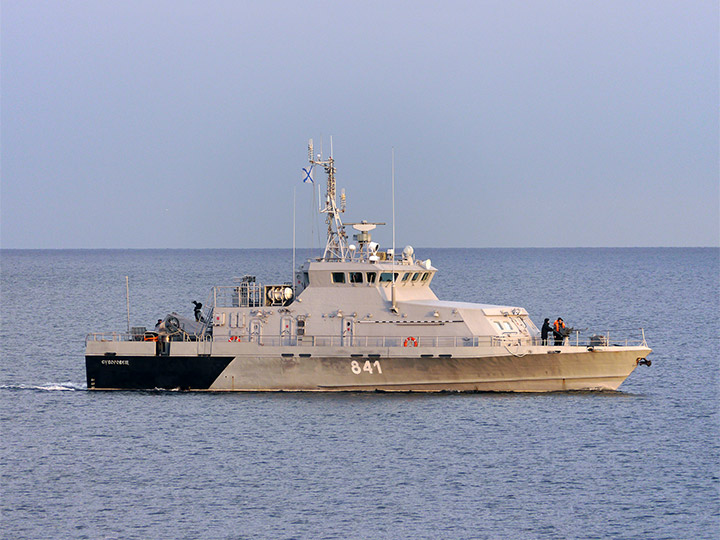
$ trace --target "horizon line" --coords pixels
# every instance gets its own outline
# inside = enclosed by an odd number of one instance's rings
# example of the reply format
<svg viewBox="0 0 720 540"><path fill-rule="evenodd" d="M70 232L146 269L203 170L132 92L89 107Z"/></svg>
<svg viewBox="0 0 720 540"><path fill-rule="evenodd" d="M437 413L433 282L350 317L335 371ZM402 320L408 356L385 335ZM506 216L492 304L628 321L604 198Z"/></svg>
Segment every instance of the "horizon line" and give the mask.
<svg viewBox="0 0 720 540"><path fill-rule="evenodd" d="M161 250L170 251L193 250L199 251L220 250L275 250L282 249L293 250L292 246L285 247L62 247L58 248L38 247L0 247L0 251L67 251L71 250L80 251L110 251L114 250L131 251L142 251ZM720 245L693 245L685 246L660 245L656 246L486 246L480 247L458 246L428 246L412 247L416 249L535 249L720 249ZM322 251L323 247L297 247L294 249Z"/></svg>

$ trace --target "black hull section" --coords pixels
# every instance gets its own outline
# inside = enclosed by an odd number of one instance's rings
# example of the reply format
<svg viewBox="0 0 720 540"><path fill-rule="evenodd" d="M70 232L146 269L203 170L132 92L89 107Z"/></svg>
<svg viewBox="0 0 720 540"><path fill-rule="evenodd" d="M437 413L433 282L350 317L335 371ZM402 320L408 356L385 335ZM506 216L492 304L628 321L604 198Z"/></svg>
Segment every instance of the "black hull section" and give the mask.
<svg viewBox="0 0 720 540"><path fill-rule="evenodd" d="M88 389L162 389L207 390L235 357L189 356L104 356L86 356L87 384Z"/></svg>

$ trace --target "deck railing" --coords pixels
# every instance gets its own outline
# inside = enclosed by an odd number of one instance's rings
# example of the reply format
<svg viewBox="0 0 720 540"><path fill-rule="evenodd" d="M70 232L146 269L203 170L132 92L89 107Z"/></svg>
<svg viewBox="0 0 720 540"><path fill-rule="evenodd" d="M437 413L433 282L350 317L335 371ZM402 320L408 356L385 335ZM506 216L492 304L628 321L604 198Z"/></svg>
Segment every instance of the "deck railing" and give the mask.
<svg viewBox="0 0 720 540"><path fill-rule="evenodd" d="M374 347L381 348L404 347L421 347L442 348L487 346L500 347L543 346L554 348L571 345L589 347L616 346L647 346L642 327L639 335L632 336L626 331L593 335L586 337L576 333L566 338L562 344L557 345L551 336L544 343L539 337L505 336L440 336L436 337L428 336L318 336L255 335L243 334L214 338L210 336L195 336L184 334L173 336L172 341L183 341L187 342L210 341L252 342L264 346L354 347ZM87 334L86 341L114 342L121 341L153 341L151 333L140 334L112 332Z"/></svg>
<svg viewBox="0 0 720 540"><path fill-rule="evenodd" d="M159 336L154 332L148 332L142 334L119 332L110 332L108 333L91 333L86 336L86 343L90 341L107 342L156 342L164 337ZM171 337L171 341L198 342L209 342L213 341L212 335L199 336L179 332Z"/></svg>

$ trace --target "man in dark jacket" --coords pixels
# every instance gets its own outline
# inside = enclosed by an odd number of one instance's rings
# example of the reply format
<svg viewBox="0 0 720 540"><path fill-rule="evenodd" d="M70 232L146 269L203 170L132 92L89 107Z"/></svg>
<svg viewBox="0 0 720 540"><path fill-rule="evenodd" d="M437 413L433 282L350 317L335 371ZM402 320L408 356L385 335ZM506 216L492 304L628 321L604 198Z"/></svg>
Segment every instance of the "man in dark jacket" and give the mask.
<svg viewBox="0 0 720 540"><path fill-rule="evenodd" d="M195 305L194 312L195 317L196 321L200 322L204 322L201 313L202 305L203 304L196 301L191 302Z"/></svg>
<svg viewBox="0 0 720 540"><path fill-rule="evenodd" d="M548 336L551 329L551 326L549 322L549 318L546 318L543 324L541 329L541 333L542 345L547 345L548 340Z"/></svg>

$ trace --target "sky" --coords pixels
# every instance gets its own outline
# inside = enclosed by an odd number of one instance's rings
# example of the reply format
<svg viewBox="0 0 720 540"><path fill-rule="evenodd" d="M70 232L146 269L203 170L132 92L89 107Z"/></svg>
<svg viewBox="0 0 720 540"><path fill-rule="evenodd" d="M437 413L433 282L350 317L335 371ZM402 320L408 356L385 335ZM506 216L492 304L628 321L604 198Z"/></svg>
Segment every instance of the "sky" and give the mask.
<svg viewBox="0 0 720 540"><path fill-rule="evenodd" d="M719 103L719 10L717 1L551 0L339 1L3 0L0 5L0 247L7 248L291 248L294 225L298 248L325 245L312 185L302 183L309 137L328 156L331 137L339 187L348 193L344 221L386 221L372 236L384 246L392 244L392 156L394 151L396 244L422 247L670 247L720 246ZM324 190L323 175L315 174L316 188Z"/></svg>

